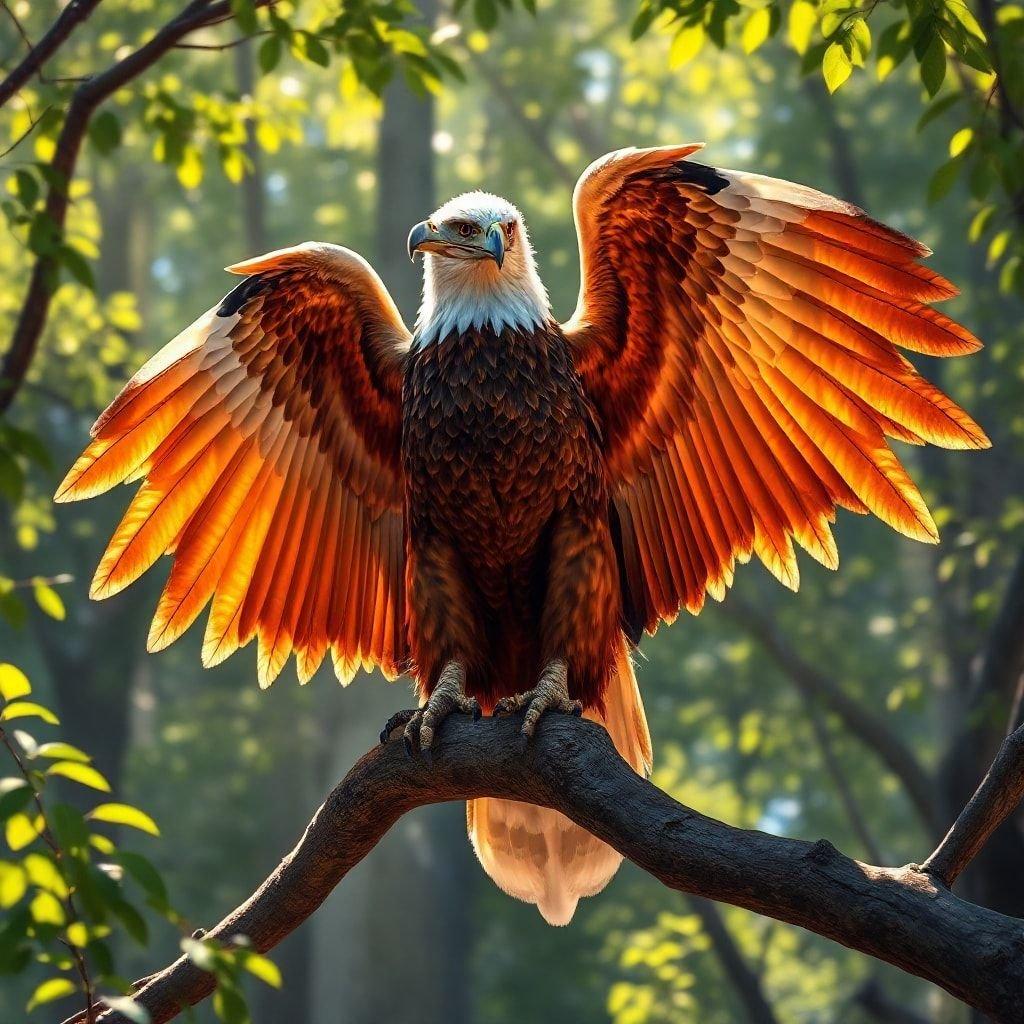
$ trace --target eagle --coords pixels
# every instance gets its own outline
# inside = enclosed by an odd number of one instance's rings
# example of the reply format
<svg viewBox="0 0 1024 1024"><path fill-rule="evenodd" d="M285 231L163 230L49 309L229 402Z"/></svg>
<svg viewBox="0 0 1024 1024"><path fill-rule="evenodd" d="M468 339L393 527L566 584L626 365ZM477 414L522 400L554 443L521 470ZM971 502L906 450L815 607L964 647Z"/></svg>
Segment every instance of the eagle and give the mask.
<svg viewBox="0 0 1024 1024"><path fill-rule="evenodd" d="M937 531L925 502L886 440L974 449L990 444L980 427L897 350L942 357L974 353L981 343L931 304L957 294L954 286L919 261L931 251L850 204L800 185L693 161L698 144L615 151L590 164L573 191L581 283L577 309L564 324L553 316L523 218L510 201L478 191L452 199L410 231L408 253L423 256L423 299L411 332L372 266L350 249L313 241L231 266L245 280L145 364L95 422L91 442L60 485L57 502L94 496L121 482L141 482L97 568L90 596L104 599L126 587L166 553L173 559L147 640L151 652L166 648L211 604L201 655L210 667L257 638L259 684L269 687L294 651L299 681L308 682L329 652L343 684L360 669L413 675L420 705L393 716L383 735L402 727L409 751L427 756L446 715L523 712L523 744L549 711L583 715L604 725L622 756L639 774L651 769L651 742L630 655L644 633L727 593L737 565L754 556L794 591L800 582L793 541L830 569L839 561L831 527L837 507L875 515L906 536L935 543ZM468 830L480 862L502 890L533 904L550 924L568 923L580 898L600 892L621 864L618 853L554 810L506 800L478 798L467 805Z"/></svg>

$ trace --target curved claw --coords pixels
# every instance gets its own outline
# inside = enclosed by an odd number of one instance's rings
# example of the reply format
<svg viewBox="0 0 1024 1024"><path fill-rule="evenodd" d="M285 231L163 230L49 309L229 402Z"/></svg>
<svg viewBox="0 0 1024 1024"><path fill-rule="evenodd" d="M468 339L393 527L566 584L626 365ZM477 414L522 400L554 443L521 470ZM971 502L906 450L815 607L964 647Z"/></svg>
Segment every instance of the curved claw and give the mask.
<svg viewBox="0 0 1024 1024"><path fill-rule="evenodd" d="M477 722L482 713L478 699L465 695L465 671L458 662L452 661L443 670L437 683L424 705L419 708L399 711L389 719L381 733L381 743L386 742L394 729L404 724L403 741L408 757L414 757L418 748L428 766L432 764L432 744L438 728L450 714L459 713L470 715Z"/></svg>
<svg viewBox="0 0 1024 1024"><path fill-rule="evenodd" d="M387 743L391 734L397 727L402 726L409 722L416 714L418 709L404 709L395 713L388 719L380 733L379 739L382 745Z"/></svg>
<svg viewBox="0 0 1024 1024"><path fill-rule="evenodd" d="M527 742L534 736L537 725L544 713L553 710L579 717L583 712L582 702L570 698L567 685L567 666L564 660L556 659L550 662L542 674L535 688L526 692L503 698L496 702L492 713L495 717L520 711L525 708L526 712L521 732Z"/></svg>

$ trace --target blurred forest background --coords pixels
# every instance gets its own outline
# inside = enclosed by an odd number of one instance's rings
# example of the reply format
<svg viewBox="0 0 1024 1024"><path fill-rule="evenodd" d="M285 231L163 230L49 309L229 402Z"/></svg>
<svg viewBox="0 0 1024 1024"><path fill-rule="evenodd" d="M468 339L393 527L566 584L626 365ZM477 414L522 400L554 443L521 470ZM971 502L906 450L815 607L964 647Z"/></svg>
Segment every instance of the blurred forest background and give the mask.
<svg viewBox="0 0 1024 1024"><path fill-rule="evenodd" d="M309 238L348 244L373 262L411 323L420 282L403 249L406 230L448 196L479 186L510 197L525 213L557 315L569 315L579 286L570 190L586 163L612 148L706 140L705 161L796 180L848 199L934 248L933 266L963 288L948 310L987 343L981 355L926 368L992 435L993 450L970 454L901 447L943 533L936 548L905 542L877 521L841 513L837 529L842 565L835 575L804 558L801 592L791 595L755 565L741 571L730 598L645 640L639 674L655 741L655 782L689 805L740 826L831 842L857 858L892 866L925 857L983 773L1014 709L1017 679L984 655L994 630L1024 630L1024 355L1019 250L1024 217L1021 8L1011 4L772 3L543 0L538 5L332 2L233 5L234 20L193 33L140 76L112 90L95 111L71 182L66 232L46 216L46 193L63 189L53 154L80 77L114 66L187 5L164 0L107 0L0 109L5 228L0 234L0 354L9 349L0 391L0 661L16 664L61 719L60 737L89 752L116 794L150 813L162 835L122 837L157 866L187 927L209 926L248 895L287 851L328 789L373 742L387 714L409 703L409 686L362 675L343 693L327 667L303 689L288 670L270 692L257 691L252 649L207 672L199 665L200 627L159 657L145 654L147 626L162 582L159 567L129 592L97 605L87 599L89 578L127 499L119 492L84 505L54 506L50 496L99 411L143 360L230 288L224 265ZM316 917L272 954L284 986L245 985L257 1024L328 1022L711 1024L968 1022L968 1011L932 987L793 927L672 893L627 863L605 894L582 903L571 928L556 930L491 886L467 847L461 805L413 812L328 900ZM1016 823L1002 829L960 884L978 902L1024 917L1024 835ZM0 11L0 66L8 74L64 10L52 0L6 0ZM119 977L142 976L177 955L181 927L147 910L144 942L116 933L109 941ZM10 373L33 269L42 265L49 312L22 379ZM62 964L18 962L0 982L0 1022L22 1021L29 993ZM3 888L21 853L0 847L0 908L13 914L23 893ZM34 1009L28 1020L56 1020L80 1006L73 997ZM930 36L912 35L923 16L936 19Z"/></svg>

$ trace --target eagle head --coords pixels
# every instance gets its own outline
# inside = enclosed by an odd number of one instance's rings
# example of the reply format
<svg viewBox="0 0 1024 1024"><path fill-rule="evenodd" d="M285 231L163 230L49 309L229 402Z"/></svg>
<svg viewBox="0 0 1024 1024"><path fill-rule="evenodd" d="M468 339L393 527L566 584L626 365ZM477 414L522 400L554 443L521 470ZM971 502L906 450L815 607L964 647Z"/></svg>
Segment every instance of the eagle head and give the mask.
<svg viewBox="0 0 1024 1024"><path fill-rule="evenodd" d="M420 345L442 339L450 333L489 327L500 333L504 328L531 329L543 325L548 315L547 294L539 278L522 215L510 201L478 190L452 199L410 230L407 249L412 259L418 252L424 254L424 291L415 334Z"/></svg>

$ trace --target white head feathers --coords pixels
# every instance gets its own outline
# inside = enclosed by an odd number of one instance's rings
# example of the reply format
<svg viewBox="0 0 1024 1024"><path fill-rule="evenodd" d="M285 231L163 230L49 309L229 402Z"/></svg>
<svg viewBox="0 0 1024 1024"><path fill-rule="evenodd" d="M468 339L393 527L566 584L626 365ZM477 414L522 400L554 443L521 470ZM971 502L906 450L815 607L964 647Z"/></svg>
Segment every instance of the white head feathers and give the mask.
<svg viewBox="0 0 1024 1024"><path fill-rule="evenodd" d="M451 333L489 327L497 332L507 328L532 330L547 322L550 308L547 293L537 273L533 252L521 214L513 204L503 198L476 190L449 200L432 215L430 223L441 224L454 219L470 221L485 226L496 221L514 225L512 242L506 246L504 260L500 268L492 259L460 259L425 251L423 297L416 323L414 346L425 346L442 339Z"/></svg>

